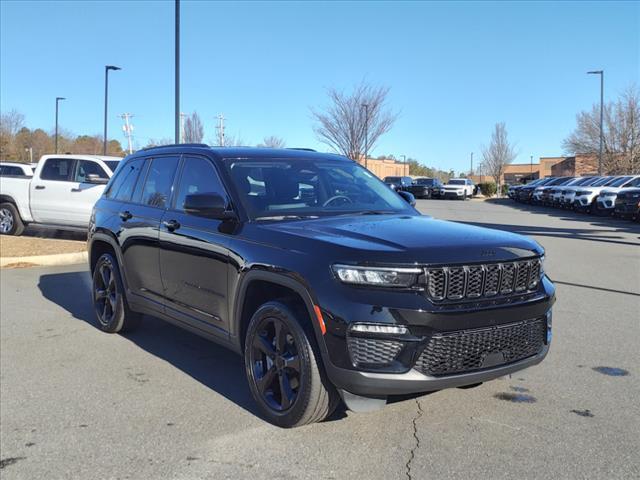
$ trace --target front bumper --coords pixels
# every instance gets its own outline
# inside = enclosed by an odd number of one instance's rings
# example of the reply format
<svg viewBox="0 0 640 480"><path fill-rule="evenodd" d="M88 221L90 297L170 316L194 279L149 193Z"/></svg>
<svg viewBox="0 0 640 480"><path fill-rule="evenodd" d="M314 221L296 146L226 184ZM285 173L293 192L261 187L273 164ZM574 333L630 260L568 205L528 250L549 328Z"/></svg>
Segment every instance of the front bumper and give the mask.
<svg viewBox="0 0 640 480"><path fill-rule="evenodd" d="M327 372L333 383L340 388L357 395L375 397L436 391L448 388L460 387L488 381L538 364L545 358L549 350L548 343L539 354L514 363L482 370L448 376L442 376L434 377L425 375L414 369L402 374L367 372L344 369L330 365Z"/></svg>
<svg viewBox="0 0 640 480"><path fill-rule="evenodd" d="M441 190L440 193L440 197L445 199L452 198L464 198L464 191L453 191Z"/></svg>
<svg viewBox="0 0 640 480"><path fill-rule="evenodd" d="M508 303L429 311L415 305L404 308L396 308L366 305L353 309L341 318L327 315L327 332L323 342L326 349L325 368L330 379L337 388L357 395L371 397L434 391L446 388L463 386L486 381L523 369L541 362L548 353L551 336L551 309L555 299L555 286L545 277L538 292L530 298ZM373 324L402 325L408 330L408 334L384 337L379 335L356 335L367 340L355 346L361 350L355 355L349 328L350 323L345 317ZM536 342L527 343L531 337L527 335L501 336L510 340L509 347L501 342L493 343L494 332L503 332L515 326L535 324L542 337L534 337ZM464 340L434 354L431 348L439 339L459 336ZM482 357L481 361L469 366L468 356ZM516 343L521 347L524 341L525 347L522 354L514 355ZM474 335L481 340L480 344L467 338ZM381 305L390 304L381 296ZM384 347L379 345L388 341ZM366 345L371 340L371 346Z"/></svg>

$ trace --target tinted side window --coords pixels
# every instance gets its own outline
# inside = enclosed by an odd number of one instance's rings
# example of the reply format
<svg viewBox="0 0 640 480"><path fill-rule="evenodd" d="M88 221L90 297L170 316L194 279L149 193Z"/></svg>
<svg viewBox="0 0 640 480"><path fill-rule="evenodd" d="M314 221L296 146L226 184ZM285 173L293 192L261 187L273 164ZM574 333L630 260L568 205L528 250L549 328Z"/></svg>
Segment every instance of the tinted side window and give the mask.
<svg viewBox="0 0 640 480"><path fill-rule="evenodd" d="M214 193L226 198L226 194L224 188L214 167L209 160L201 157L186 157L178 187L175 205L176 210L183 210L184 203L187 195L202 193Z"/></svg>
<svg viewBox="0 0 640 480"><path fill-rule="evenodd" d="M70 176L74 160L67 158L51 158L46 160L46 162L42 169L40 176L42 180L69 181Z"/></svg>
<svg viewBox="0 0 640 480"><path fill-rule="evenodd" d="M138 159L130 162L122 168L114 179L105 195L105 197L121 201L129 201L134 189L141 170L144 163L144 159Z"/></svg>
<svg viewBox="0 0 640 480"><path fill-rule="evenodd" d="M160 157L152 160L143 188L142 195L142 203L151 206L161 208L166 208L171 195L171 191L175 172L178 164L178 157Z"/></svg>
<svg viewBox="0 0 640 480"><path fill-rule="evenodd" d="M90 161L84 160L79 160L76 164L74 179L75 182L83 183L86 182L87 176L91 174L98 175L98 177L107 179L109 178L105 171L98 163Z"/></svg>

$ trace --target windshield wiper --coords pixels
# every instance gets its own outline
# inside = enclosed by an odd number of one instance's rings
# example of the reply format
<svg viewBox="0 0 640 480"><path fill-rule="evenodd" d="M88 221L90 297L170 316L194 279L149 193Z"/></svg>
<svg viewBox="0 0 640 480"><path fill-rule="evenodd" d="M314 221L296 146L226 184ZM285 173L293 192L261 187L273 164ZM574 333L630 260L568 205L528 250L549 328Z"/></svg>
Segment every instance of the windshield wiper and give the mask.
<svg viewBox="0 0 640 480"><path fill-rule="evenodd" d="M361 211L348 212L341 214L342 215L378 215L391 214L396 213L396 212L388 210L365 210Z"/></svg>
<svg viewBox="0 0 640 480"><path fill-rule="evenodd" d="M313 215L279 215L277 216L264 216L256 217L256 220L295 220L312 219L316 219L320 217Z"/></svg>

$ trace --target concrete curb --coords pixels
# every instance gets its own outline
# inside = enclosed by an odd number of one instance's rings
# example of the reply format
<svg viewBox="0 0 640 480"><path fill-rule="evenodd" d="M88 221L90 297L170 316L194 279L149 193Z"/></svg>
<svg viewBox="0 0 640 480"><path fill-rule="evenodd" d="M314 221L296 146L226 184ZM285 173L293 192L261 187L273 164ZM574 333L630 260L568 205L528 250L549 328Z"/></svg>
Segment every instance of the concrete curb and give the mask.
<svg viewBox="0 0 640 480"><path fill-rule="evenodd" d="M67 253L61 254L13 257L8 257L0 258L0 268L10 268L13 266L50 266L69 265L85 263L88 261L88 254L86 250L81 252Z"/></svg>

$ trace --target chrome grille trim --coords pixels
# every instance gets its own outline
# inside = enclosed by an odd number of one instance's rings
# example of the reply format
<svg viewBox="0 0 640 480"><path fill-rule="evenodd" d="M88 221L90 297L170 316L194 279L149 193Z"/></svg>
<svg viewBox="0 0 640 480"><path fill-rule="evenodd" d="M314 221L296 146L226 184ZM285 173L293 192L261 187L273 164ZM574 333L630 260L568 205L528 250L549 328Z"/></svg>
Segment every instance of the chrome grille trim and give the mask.
<svg viewBox="0 0 640 480"><path fill-rule="evenodd" d="M452 302L488 298L496 296L510 296L534 291L538 287L542 270L540 258L535 259L477 265L457 265L425 268L426 284L426 294L429 299L435 302Z"/></svg>

